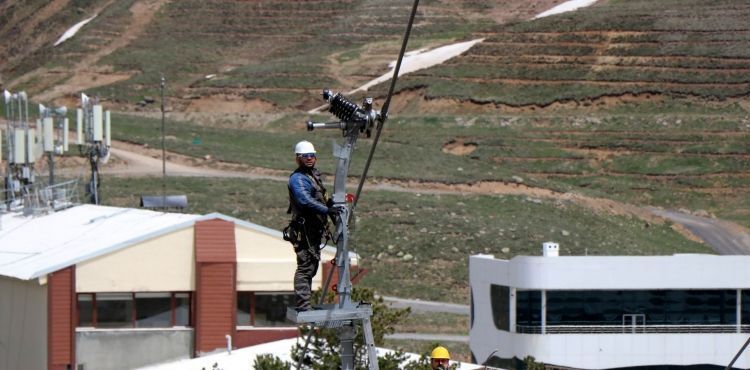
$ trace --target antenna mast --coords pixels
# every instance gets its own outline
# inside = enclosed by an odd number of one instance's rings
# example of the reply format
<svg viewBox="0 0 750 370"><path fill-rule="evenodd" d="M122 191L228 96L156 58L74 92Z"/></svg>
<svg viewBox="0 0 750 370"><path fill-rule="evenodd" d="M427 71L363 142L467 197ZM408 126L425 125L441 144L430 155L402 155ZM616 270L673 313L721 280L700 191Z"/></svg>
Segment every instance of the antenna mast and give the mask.
<svg viewBox="0 0 750 370"><path fill-rule="evenodd" d="M81 108L77 109L77 139L80 152L89 159L91 170L91 177L89 182L86 187L86 196L91 204L100 204L101 199L98 191L100 183L99 180L99 163L106 163L109 159L111 143L111 118L110 111L105 112L99 103L99 97L91 98L84 94L81 94Z"/></svg>
<svg viewBox="0 0 750 370"><path fill-rule="evenodd" d="M28 192L28 188L35 180L33 169L33 164L36 158L34 154L35 138L35 130L29 126L28 99L26 92L11 93L6 90L3 94L4 98L7 126L6 130L8 154L7 159L8 165L5 180L5 198L7 210L11 210L14 206L20 206L23 195Z"/></svg>
<svg viewBox="0 0 750 370"><path fill-rule="evenodd" d="M41 131L42 136L43 150L48 154L49 172L49 186L53 186L55 183L54 169L55 171L54 160L55 155L61 155L68 150L68 134L69 122L67 118L67 108L64 106L56 108L46 107L39 103L39 120L37 126Z"/></svg>

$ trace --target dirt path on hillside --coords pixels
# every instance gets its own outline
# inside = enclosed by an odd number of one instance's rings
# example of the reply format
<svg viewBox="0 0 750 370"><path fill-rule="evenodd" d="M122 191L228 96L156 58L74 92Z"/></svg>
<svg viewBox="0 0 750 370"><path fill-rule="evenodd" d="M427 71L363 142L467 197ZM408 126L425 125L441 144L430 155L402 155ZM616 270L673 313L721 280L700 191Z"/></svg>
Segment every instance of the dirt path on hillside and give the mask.
<svg viewBox="0 0 750 370"><path fill-rule="evenodd" d="M664 210L651 207L640 207L608 199L591 197L575 193L563 193L547 189L531 187L523 184L498 181L484 181L462 184L449 184L421 181L379 180L369 182L364 186L368 190L378 190L400 192L431 194L481 194L526 196L533 198L550 199L560 202L571 202L592 210L597 213L638 218L649 224L662 224L668 220L674 222L672 228L690 240L704 242L721 254L750 254L750 230L733 223L676 211ZM167 152L166 175L171 176L241 178L256 180L261 179L284 182L288 180L288 171L271 169L217 161L207 158L201 159ZM113 142L112 161L101 167L102 174L127 177L162 176L162 168L161 150L123 142ZM705 226L699 230L695 227L697 222ZM357 185L352 182L349 186L353 188Z"/></svg>
<svg viewBox="0 0 750 370"><path fill-rule="evenodd" d="M61 72L73 75L68 80L53 87L34 97L34 99L41 101L48 101L69 94L74 94L95 87L107 85L130 78L133 73L114 73L110 67L96 65L100 59L128 45L142 34L158 10L170 0L149 0L135 2L130 9L132 21L119 36L100 48L93 53L87 55L71 68L61 71L40 69L18 79L15 83L29 80L36 76L52 74L57 75ZM111 5L115 1L113 0L103 6L100 11Z"/></svg>

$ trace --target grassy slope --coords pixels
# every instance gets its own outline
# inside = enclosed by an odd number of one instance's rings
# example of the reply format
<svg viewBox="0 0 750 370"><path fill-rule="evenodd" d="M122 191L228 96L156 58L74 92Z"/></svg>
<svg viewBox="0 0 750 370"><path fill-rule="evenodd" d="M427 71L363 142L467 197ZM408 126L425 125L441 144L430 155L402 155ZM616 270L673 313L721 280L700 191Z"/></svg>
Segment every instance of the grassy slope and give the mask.
<svg viewBox="0 0 750 370"><path fill-rule="evenodd" d="M533 185L612 198L634 203L703 209L749 225L748 113L730 104L716 105L671 100L654 105L640 104L597 111L565 110L524 114L450 115L393 113L371 172L375 177L460 182L509 179L516 175ZM721 96L743 93L742 69L746 67L744 25L745 3L724 1L718 3L617 1L558 17L488 30L487 24L446 17L447 2L433 1L432 17L421 17L412 46L455 38L482 29L490 41L453 62L404 79L399 86L426 86L429 97L457 97L470 100L542 105L555 100L578 99L640 90L611 88L633 77L673 94L661 75L638 72L627 78L625 65L643 63L652 71L662 62L673 74L690 67L698 70L674 76L679 79L698 79L707 68L727 70L704 74L712 79L723 73L733 87L719 91ZM387 15L382 1L268 2L252 13L239 11L261 3L176 1L160 12L145 37L101 61L120 70L141 71L131 80L97 90L101 95L130 102L155 93L159 71L164 71L172 84L188 86L193 92L227 91L265 99L281 105L308 104L323 84L341 82L328 63L342 63L368 55L373 37L382 42L379 50L394 56L401 26L377 27ZM539 243L550 239L562 242L563 254L660 254L708 250L703 246L688 242L664 225L646 225L635 219L594 214L575 205L521 197L420 195L368 191L361 205L355 243L372 272L363 282L389 294L435 299L466 300L466 255L473 252L492 253L502 257L538 253ZM300 138L314 138L322 153L330 153L330 140L340 136L337 132L305 133L300 124L308 116L291 114L260 130L228 130L185 122L173 123L168 130L170 150L259 166L289 169L289 147ZM169 189L190 194L191 212L221 212L278 229L284 225L287 193L279 183L220 180L178 179ZM104 179L104 200L111 204L137 206L137 193L153 193L153 179ZM115 138L158 145L158 121L116 115ZM533 79L539 76L546 80L574 78L584 82L550 84L512 85L491 82L493 78ZM477 144L476 152L458 157L441 151L443 144L457 138ZM352 67L346 81L366 80L375 71ZM369 142L362 140L351 171L360 171ZM620 76L616 84L598 85L587 82L610 76ZM333 173L332 160L321 159L322 170ZM222 71L216 80L203 81L202 75ZM709 15L702 22L691 21L696 12ZM713 32L680 32L687 23L693 29ZM406 262L397 252L413 254L416 258ZM699 96L713 87L688 91ZM120 15L127 4L109 10ZM403 5L388 2L404 15ZM400 15L388 25L405 23ZM691 80L679 81L685 86L698 86ZM479 3L463 2L475 11ZM73 42L66 47L73 53L78 48ZM200 145L191 144L197 135L203 140ZM654 58L677 53L680 58ZM292 41L279 42L290 32Z"/></svg>
<svg viewBox="0 0 750 370"><path fill-rule="evenodd" d="M380 54L385 50L393 55L409 14L409 4L394 0L304 1L272 1L250 2L188 0L168 3L160 12L143 37L103 59L100 64L114 66L115 70L141 71L130 80L95 90L99 94L124 102L135 102L145 95L155 95L154 87L160 73L164 73L170 82L188 94L197 95L227 92L268 101L283 107L311 102L322 87L341 85L338 74L328 66L332 63L343 63L364 53ZM415 27L416 44L459 37L489 24L485 21L467 22L451 10L456 5L441 1L423 1L420 16ZM347 79L366 80L379 71L352 68ZM460 11L480 15L481 5L462 1ZM215 79L204 81L203 76L216 73Z"/></svg>
<svg viewBox="0 0 750 370"><path fill-rule="evenodd" d="M746 77L750 63L750 27L745 21L750 13L750 3L734 0L711 1L713 2L672 0L660 1L635 0L631 1L610 1L574 12L495 28L484 33L486 41L449 63L404 78L402 87L427 86L426 95L434 98L447 97L520 106L527 105L547 105L557 101L584 100L605 96L619 96L625 94L652 93L709 98L742 97L750 92L750 80Z"/></svg>
<svg viewBox="0 0 750 370"><path fill-rule="evenodd" d="M563 254L597 254L638 255L709 252L706 247L686 240L667 225L650 225L634 218L595 213L572 203L515 196L439 195L369 191L364 193L358 212L351 247L363 257L362 266L370 270L361 284L375 288L382 294L466 303L468 298L467 256L476 253L489 253L501 258L509 258L516 255L537 255L542 242L552 240L560 241ZM168 188L170 193L184 193L188 195L191 213L219 212L277 229L282 229L286 222L287 191L284 183L230 179L169 178ZM154 178L136 179L110 179L103 180L102 197L107 204L136 207L140 193L152 194L160 180Z"/></svg>

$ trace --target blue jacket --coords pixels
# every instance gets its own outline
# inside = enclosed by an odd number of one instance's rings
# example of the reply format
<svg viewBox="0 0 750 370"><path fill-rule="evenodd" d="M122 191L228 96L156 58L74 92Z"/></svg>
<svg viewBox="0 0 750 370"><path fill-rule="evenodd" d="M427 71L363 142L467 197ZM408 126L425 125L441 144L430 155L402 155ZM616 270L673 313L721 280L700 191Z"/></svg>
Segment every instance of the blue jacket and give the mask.
<svg viewBox="0 0 750 370"><path fill-rule="evenodd" d="M322 181L320 181L320 174L316 169L308 170L303 168L299 168L290 175L288 186L292 213L303 217L314 215L326 215L328 212L328 208L325 203L325 199L324 195L325 189L322 185Z"/></svg>

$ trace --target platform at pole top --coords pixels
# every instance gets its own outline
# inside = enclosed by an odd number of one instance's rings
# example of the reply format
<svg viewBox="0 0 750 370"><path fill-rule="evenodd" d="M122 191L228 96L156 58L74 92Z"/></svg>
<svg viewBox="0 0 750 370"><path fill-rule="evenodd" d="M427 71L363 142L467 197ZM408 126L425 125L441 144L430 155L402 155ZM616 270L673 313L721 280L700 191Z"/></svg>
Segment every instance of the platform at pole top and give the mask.
<svg viewBox="0 0 750 370"><path fill-rule="evenodd" d="M329 327L328 322L336 322L369 319L372 315L372 307L368 304L362 303L357 306L353 306L348 308L340 308L335 304L330 304L319 306L314 306L313 310L297 312L293 307L288 307L286 316L288 320L297 324L306 324L311 323L317 326L324 326ZM337 327L334 323L333 327Z"/></svg>

